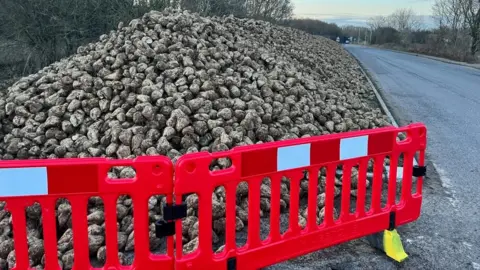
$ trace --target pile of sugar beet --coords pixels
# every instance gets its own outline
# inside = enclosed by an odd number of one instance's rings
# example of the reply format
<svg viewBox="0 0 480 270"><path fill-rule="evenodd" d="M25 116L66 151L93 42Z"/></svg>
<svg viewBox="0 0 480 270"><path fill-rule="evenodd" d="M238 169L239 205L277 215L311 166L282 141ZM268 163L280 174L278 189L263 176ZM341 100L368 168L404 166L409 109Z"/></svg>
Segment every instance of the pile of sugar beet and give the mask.
<svg viewBox="0 0 480 270"><path fill-rule="evenodd" d="M126 25L120 23L117 30L101 36L98 41L78 48L76 54L46 67L37 73L22 78L0 95L0 156L2 160L20 159L89 157L130 158L143 155L166 155L175 162L181 155L201 151L223 151L237 146L387 126L388 121L376 104L374 93L369 87L355 60L336 42L262 21L229 17L203 17L188 12L168 9L162 12L152 11ZM99 197L89 199L88 212L90 254L98 263L105 261L105 240L103 202ZM67 200L58 200L57 205L59 261L63 269L71 269L73 260L71 208ZM121 263L129 263L128 255L133 249L132 198L122 195L117 203L119 251ZM26 209L30 265L43 270L44 258L41 212L38 204ZM0 269L5 269L15 263L10 214L4 208L6 203L0 203ZM186 198L189 216L184 220L183 239L185 253L198 246L197 195L190 195ZM218 243L225 230L225 191L220 187L212 194L214 243ZM153 232L154 222L162 217L162 196L149 199L150 247L152 251L161 249L164 240L156 238ZM246 185L240 184L237 196L237 231L248 225L248 190ZM261 187L261 216L266 217L270 210L270 183L265 181ZM289 205L289 180L284 178L281 185L281 210L287 212ZM128 178L135 174L131 167L113 170L111 177ZM320 183L317 214L320 221L323 217L324 191ZM228 167L229 160L220 160L211 166L216 169ZM301 196L306 197L309 181L301 180ZM304 227L306 213L304 204L300 209L299 222ZM341 178L336 181L336 195L340 194ZM356 192L355 175L352 182L352 195ZM324 184L325 176L320 173L319 182Z"/></svg>

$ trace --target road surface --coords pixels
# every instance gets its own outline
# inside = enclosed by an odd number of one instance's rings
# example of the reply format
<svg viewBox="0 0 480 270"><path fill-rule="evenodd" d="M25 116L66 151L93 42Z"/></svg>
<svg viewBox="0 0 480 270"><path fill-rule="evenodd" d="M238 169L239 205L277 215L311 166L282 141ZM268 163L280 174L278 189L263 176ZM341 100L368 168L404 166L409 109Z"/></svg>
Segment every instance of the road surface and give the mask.
<svg viewBox="0 0 480 270"><path fill-rule="evenodd" d="M400 228L406 251L411 257L401 265L391 262L380 253L373 250L363 240L359 240L311 254L270 268L278 269L480 269L480 80L480 70L442 62L413 55L366 47L351 45L346 45L346 49L359 60L374 81L384 99L397 121L402 125L412 122L424 122L428 129L428 176L426 180L422 215L418 221Z"/></svg>
<svg viewBox="0 0 480 270"><path fill-rule="evenodd" d="M431 208L425 207L424 212L435 220L430 222L440 224L442 235L446 240L458 245L454 253L440 252L448 258L452 258L462 265L452 263L451 267L468 267L468 260L473 264L469 267L479 267L476 263L480 263L480 164L479 160L480 142L480 70L442 62L407 54L358 46L348 46L347 49L356 57L375 80L387 104L399 120L404 123L411 121L426 123L428 130L428 158L438 170L440 184L447 195L438 205ZM443 217L441 219L434 217L439 211Z"/></svg>
<svg viewBox="0 0 480 270"><path fill-rule="evenodd" d="M452 206L467 209L471 209L470 214L475 214L480 205L480 188L478 175L480 167L479 157L480 143L480 70L441 62L408 54L357 46L346 47L362 64L373 77L381 89L381 93L396 117L404 121L424 122L427 126L429 131L428 150L431 159L440 170L447 190L451 195ZM459 225L474 220L458 220ZM476 219L478 225L480 219Z"/></svg>

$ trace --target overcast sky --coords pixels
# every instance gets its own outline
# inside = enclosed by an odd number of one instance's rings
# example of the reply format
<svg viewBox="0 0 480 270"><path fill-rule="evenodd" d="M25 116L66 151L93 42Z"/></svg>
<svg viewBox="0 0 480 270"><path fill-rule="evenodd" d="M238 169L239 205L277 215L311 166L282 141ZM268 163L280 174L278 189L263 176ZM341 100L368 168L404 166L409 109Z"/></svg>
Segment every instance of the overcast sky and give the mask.
<svg viewBox="0 0 480 270"><path fill-rule="evenodd" d="M424 23L429 24L430 20L429 16L432 12L432 7L434 0L291 0L295 5L295 16L303 18L307 17L312 18L319 19L330 22L334 22L340 25L352 24L357 25L365 25L366 20L371 17L377 15L387 15L400 8L411 8L419 15L424 15L426 22Z"/></svg>

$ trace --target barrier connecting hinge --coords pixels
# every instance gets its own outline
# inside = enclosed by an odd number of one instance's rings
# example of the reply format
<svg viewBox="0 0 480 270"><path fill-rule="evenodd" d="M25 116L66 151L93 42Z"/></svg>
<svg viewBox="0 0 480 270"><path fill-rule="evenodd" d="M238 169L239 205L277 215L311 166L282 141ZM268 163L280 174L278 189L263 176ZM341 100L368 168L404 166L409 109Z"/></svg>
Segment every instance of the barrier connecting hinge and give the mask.
<svg viewBox="0 0 480 270"><path fill-rule="evenodd" d="M396 213L397 212L394 211L390 212L389 219L389 226L388 230L391 231L393 231L396 227Z"/></svg>
<svg viewBox="0 0 480 270"><path fill-rule="evenodd" d="M227 270L235 270L237 269L237 265L236 258L234 257L227 259Z"/></svg>
<svg viewBox="0 0 480 270"><path fill-rule="evenodd" d="M413 168L413 176L416 177L422 177L426 176L426 166L421 166L415 165Z"/></svg>
<svg viewBox="0 0 480 270"><path fill-rule="evenodd" d="M187 205L185 203L178 205L172 204L168 204L164 205L163 210L163 219L156 222L155 225L155 229L156 237L160 238L162 237L171 236L175 235L175 221L185 218L187 215Z"/></svg>

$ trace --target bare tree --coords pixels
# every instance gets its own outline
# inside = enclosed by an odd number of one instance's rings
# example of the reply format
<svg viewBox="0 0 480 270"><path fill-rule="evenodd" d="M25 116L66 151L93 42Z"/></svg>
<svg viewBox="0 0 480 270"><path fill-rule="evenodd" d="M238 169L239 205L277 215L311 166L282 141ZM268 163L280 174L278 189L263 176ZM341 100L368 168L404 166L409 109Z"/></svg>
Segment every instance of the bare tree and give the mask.
<svg viewBox="0 0 480 270"><path fill-rule="evenodd" d="M375 30L382 27L386 27L389 26L389 23L386 17L384 16L375 16L368 19L367 24L372 30Z"/></svg>
<svg viewBox="0 0 480 270"><path fill-rule="evenodd" d="M474 56L480 49L480 0L461 0L461 7L466 24L467 24L469 33L472 39L470 50L471 55Z"/></svg>
<svg viewBox="0 0 480 270"><path fill-rule="evenodd" d="M436 0L432 9L434 18L437 22L439 28L447 27L451 32L451 38L455 47L460 33L465 27L465 21L462 9L461 2L463 0Z"/></svg>
<svg viewBox="0 0 480 270"><path fill-rule="evenodd" d="M396 29L397 31L404 32L415 31L421 29L423 25L422 19L411 9L398 9L393 13L387 16L378 16L372 17L367 21L367 25L372 29L375 30L379 28L391 27Z"/></svg>
<svg viewBox="0 0 480 270"><path fill-rule="evenodd" d="M292 17L293 11L293 6L290 0L182 0L180 5L182 9L187 9L205 15L227 15L232 14L241 17L251 17L257 19L272 21L283 21Z"/></svg>
<svg viewBox="0 0 480 270"><path fill-rule="evenodd" d="M247 0L247 9L249 17L252 17L258 19L262 19L274 21L283 21L292 17L293 13L293 5L290 0Z"/></svg>
<svg viewBox="0 0 480 270"><path fill-rule="evenodd" d="M395 29L399 32L400 40L403 44L408 44L412 42L412 32L417 31L421 29L423 24L422 19L411 9L398 9L393 13L386 18L387 22L387 26Z"/></svg>
<svg viewBox="0 0 480 270"><path fill-rule="evenodd" d="M401 32L408 32L418 30L422 27L423 22L421 18L411 9L398 9L387 18L390 22L391 26Z"/></svg>
<svg viewBox="0 0 480 270"><path fill-rule="evenodd" d="M231 14L240 17L246 17L246 0L220 0L222 1L214 0L182 0L179 6L183 9L186 9L200 14L209 16L214 15L229 15Z"/></svg>

